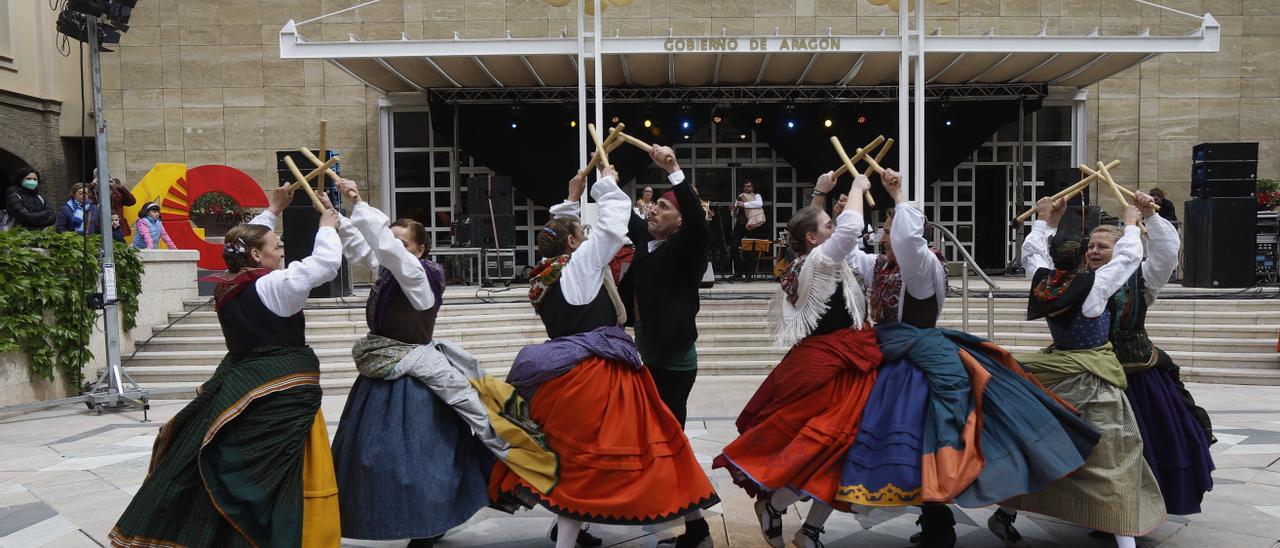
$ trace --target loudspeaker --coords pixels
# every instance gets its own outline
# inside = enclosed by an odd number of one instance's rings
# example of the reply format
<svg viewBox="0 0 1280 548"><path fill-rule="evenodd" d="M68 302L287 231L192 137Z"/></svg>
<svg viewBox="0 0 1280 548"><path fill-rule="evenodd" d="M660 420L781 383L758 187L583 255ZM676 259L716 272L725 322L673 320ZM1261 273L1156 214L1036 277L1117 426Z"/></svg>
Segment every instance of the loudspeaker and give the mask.
<svg viewBox="0 0 1280 548"><path fill-rule="evenodd" d="M1045 172L1043 189L1040 194L1044 196L1051 196L1077 182L1083 178L1078 168L1063 168L1059 169L1050 169ZM1090 190L1088 187L1068 201L1069 205L1079 206L1087 203L1092 203L1089 197Z"/></svg>
<svg viewBox="0 0 1280 548"><path fill-rule="evenodd" d="M514 233L514 218L510 215L501 215L494 217L487 215L473 215L469 216L470 222L470 246L488 249L509 249L513 247ZM497 233L498 241L494 241L495 224Z"/></svg>
<svg viewBox="0 0 1280 548"><path fill-rule="evenodd" d="M1203 198L1186 201L1184 207L1184 222L1183 285L1191 287L1212 287L1241 288L1253 286L1255 280L1256 212L1256 200L1246 197L1228 198Z"/></svg>
<svg viewBox="0 0 1280 548"><path fill-rule="evenodd" d="M1239 179L1256 179L1258 163L1256 160L1247 160L1243 161L1202 161L1193 163L1192 181L1232 180Z"/></svg>
<svg viewBox="0 0 1280 548"><path fill-rule="evenodd" d="M1224 142L1210 143L1206 142L1193 146L1193 162L1236 161L1258 161L1258 142Z"/></svg>
<svg viewBox="0 0 1280 548"><path fill-rule="evenodd" d="M1239 179L1199 180L1193 179L1190 193L1193 198L1211 198L1252 197L1256 189L1256 179Z"/></svg>
<svg viewBox="0 0 1280 548"><path fill-rule="evenodd" d="M511 177L503 176L476 176L470 178L467 183L467 193L469 212L473 215L482 215L511 216L514 212L514 201ZM490 199L492 203L492 212L489 207Z"/></svg>

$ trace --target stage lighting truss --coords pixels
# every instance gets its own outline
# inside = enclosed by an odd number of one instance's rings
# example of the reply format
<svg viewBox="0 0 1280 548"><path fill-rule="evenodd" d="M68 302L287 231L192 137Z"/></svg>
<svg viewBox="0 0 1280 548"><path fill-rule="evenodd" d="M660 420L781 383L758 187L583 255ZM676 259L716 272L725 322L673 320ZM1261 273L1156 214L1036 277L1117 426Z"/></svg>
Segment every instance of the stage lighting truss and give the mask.
<svg viewBox="0 0 1280 548"><path fill-rule="evenodd" d="M682 104L803 103L892 102L897 100L897 85L887 86L723 86L640 88L608 87L604 89L605 100L610 103L678 103ZM513 87L473 88L459 87L455 88L434 88L427 90L431 99L449 103L494 104L518 102L525 103L563 103L577 100L577 87ZM1010 99L1044 97L1048 92L1047 85L1030 83L1003 83L999 84L957 84L953 85L931 84L925 90L927 100L938 100L945 97L952 101L991 99Z"/></svg>

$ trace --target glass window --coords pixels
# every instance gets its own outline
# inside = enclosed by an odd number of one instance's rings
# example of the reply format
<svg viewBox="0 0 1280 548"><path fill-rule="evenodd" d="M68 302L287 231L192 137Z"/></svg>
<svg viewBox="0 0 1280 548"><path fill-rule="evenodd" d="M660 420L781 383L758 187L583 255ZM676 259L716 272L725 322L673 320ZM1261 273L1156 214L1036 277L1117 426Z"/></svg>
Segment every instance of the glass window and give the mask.
<svg viewBox="0 0 1280 548"><path fill-rule="evenodd" d="M695 161L699 163L711 163L713 160L711 147L697 147L695 150Z"/></svg>
<svg viewBox="0 0 1280 548"><path fill-rule="evenodd" d="M1070 152L1070 146L1052 146L1038 145L1036 149L1035 163L1036 175L1035 179L1041 181L1045 180L1047 171L1053 169L1068 168L1072 166Z"/></svg>
<svg viewBox="0 0 1280 548"><path fill-rule="evenodd" d="M1071 137L1071 106L1048 106L1041 109L1037 114L1037 141L1069 141Z"/></svg>
<svg viewBox="0 0 1280 548"><path fill-rule="evenodd" d="M451 167L451 151L438 151L434 152L434 168L442 168Z"/></svg>
<svg viewBox="0 0 1280 548"><path fill-rule="evenodd" d="M941 195L940 202L953 202L955 195L955 190L953 186L947 185L941 185Z"/></svg>
<svg viewBox="0 0 1280 548"><path fill-rule="evenodd" d="M394 154L395 189L410 188L422 188L430 185L429 174L429 154L424 152L400 152Z"/></svg>
<svg viewBox="0 0 1280 548"><path fill-rule="evenodd" d="M438 188L450 188L452 173L449 171L435 171L433 174L434 186Z"/></svg>
<svg viewBox="0 0 1280 548"><path fill-rule="evenodd" d="M691 160L693 152L691 147L677 147L675 150L678 162L687 162Z"/></svg>
<svg viewBox="0 0 1280 548"><path fill-rule="evenodd" d="M451 197L451 192L447 190L443 191L439 191L435 192L435 204L437 208L444 208L446 209L451 208L452 204Z"/></svg>
<svg viewBox="0 0 1280 548"><path fill-rule="evenodd" d="M400 218L409 218L425 224L430 225L432 217L431 212L431 197L430 193L420 192L401 192L396 194L395 200L396 210L396 216Z"/></svg>
<svg viewBox="0 0 1280 548"><path fill-rule="evenodd" d="M1007 146L999 146L997 152L997 162L1014 162L1014 151L1015 147Z"/></svg>
<svg viewBox="0 0 1280 548"><path fill-rule="evenodd" d="M767 147L757 147L755 150L755 156L757 161L770 161L773 157L773 152L771 148Z"/></svg>
<svg viewBox="0 0 1280 548"><path fill-rule="evenodd" d="M393 112L393 146L401 148L412 147L429 147L429 113L425 111L415 111L411 112Z"/></svg>

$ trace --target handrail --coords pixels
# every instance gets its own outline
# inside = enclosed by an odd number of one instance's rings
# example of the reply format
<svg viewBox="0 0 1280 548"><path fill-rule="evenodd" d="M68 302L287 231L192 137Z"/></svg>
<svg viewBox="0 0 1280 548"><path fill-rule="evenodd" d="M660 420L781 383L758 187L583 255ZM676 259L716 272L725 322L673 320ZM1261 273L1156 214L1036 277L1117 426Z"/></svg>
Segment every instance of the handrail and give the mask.
<svg viewBox="0 0 1280 548"><path fill-rule="evenodd" d="M947 237L960 252L964 259L962 273L961 299L962 303L962 330L968 333L969 323L969 274L970 266L976 272L988 286L987 299L987 336L988 340L994 339L994 291L999 290L999 286L980 268L964 246L952 232L943 226L935 224L930 224L937 232ZM939 247L937 241L934 246Z"/></svg>

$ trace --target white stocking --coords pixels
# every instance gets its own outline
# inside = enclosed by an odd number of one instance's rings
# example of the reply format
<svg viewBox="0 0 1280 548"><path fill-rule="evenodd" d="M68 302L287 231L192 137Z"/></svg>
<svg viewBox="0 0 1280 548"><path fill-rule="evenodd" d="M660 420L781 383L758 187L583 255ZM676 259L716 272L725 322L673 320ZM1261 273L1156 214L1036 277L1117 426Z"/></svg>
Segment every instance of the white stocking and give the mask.
<svg viewBox="0 0 1280 548"><path fill-rule="evenodd" d="M808 515L804 523L817 528L822 528L832 512L832 508L822 503L815 500L810 507Z"/></svg>
<svg viewBox="0 0 1280 548"><path fill-rule="evenodd" d="M557 533L556 548L576 548L576 541L582 522L563 516L557 516Z"/></svg>
<svg viewBox="0 0 1280 548"><path fill-rule="evenodd" d="M784 511L790 506L794 504L800 499L800 495L792 489L787 488L783 488L774 492L770 499L770 504L775 510Z"/></svg>
<svg viewBox="0 0 1280 548"><path fill-rule="evenodd" d="M1121 535L1116 535L1115 538L1118 548L1136 548L1136 541L1134 537Z"/></svg>

